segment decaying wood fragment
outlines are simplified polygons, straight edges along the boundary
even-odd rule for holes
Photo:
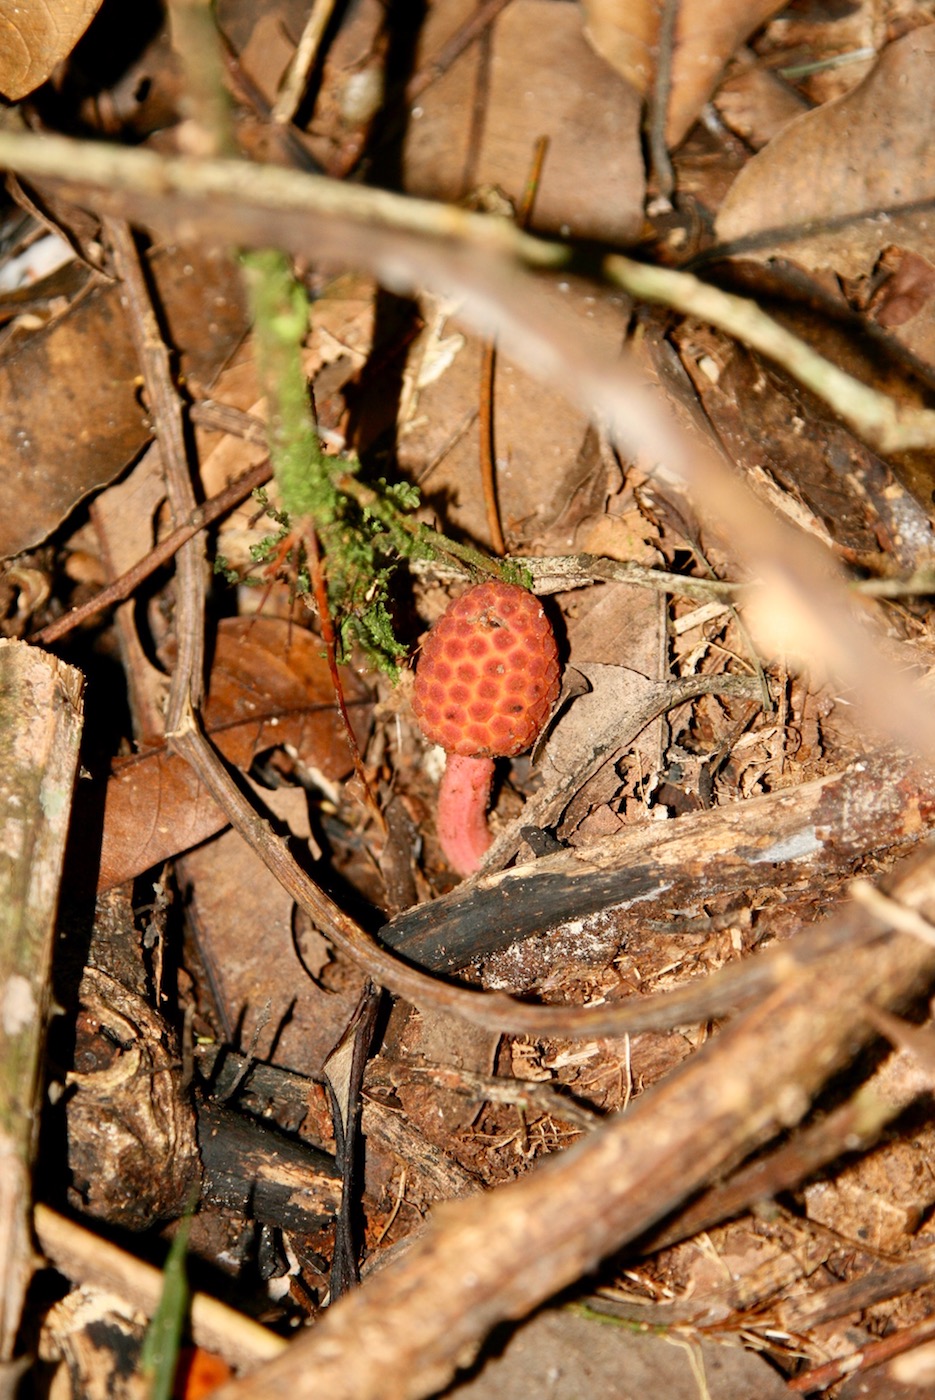
[[[30,1228],[30,1178],[37,1131],[42,1055],[50,996],[49,981],[59,884],[82,725],[82,677],[77,670],[16,641],[0,641],[0,847],[4,853],[0,866],[0,1362],[12,1358],[23,1302],[34,1264]]]
[[[89,937],[82,941],[83,968],[74,995],[74,1048],[64,1105],[70,1174],[69,1201],[78,1210],[126,1230],[143,1230],[184,1213],[196,1197],[253,1219],[292,1230],[314,1231],[333,1218],[341,1200],[340,1181],[333,1158],[295,1133],[308,1112],[311,1083],[231,1054],[226,1063],[218,1051],[201,1066],[217,1065],[218,1077],[196,1081],[201,1092],[192,1093],[185,1074],[185,1053],[173,1024],[152,1007],[151,974],[128,888],[121,887],[98,897]],[[269,1111],[284,1086],[288,1095],[280,1125]],[[233,1103],[241,1078],[255,1077],[254,1092]],[[61,959],[57,989],[62,997],[67,959]],[[155,911],[148,932],[152,937]]]
[[[67,1108],[68,1160],[72,1183],[69,1193],[73,1206],[125,1229],[141,1230],[182,1213],[201,1174],[192,1103],[181,1087],[181,1074],[175,1043],[164,1018],[150,1008],[144,999],[101,970],[89,965],[82,978],[76,1028],[76,1066],[65,1078],[70,1092]]]
[[[837,775],[667,822],[649,822],[583,847],[573,848],[497,874],[476,877],[442,898],[404,913],[379,930],[381,940],[414,962],[436,970],[454,970],[519,939],[614,906],[631,915],[637,927],[651,920],[685,917],[715,896],[773,885],[801,894],[825,888],[830,877],[845,877],[864,861],[911,847],[935,826],[935,777],[917,764],[889,749],[862,758]]]
[[[245,1219],[252,1218],[286,1229],[309,1233],[333,1219],[342,1204],[341,1180],[333,1158],[309,1145],[276,1132],[261,1121],[209,1101],[198,1105],[198,1138],[204,1170],[203,1197]]]

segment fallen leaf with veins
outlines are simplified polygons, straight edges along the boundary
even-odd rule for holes
[[[322,643],[315,635],[278,618],[222,620],[217,638],[205,712],[206,729],[227,761],[245,772],[263,750],[289,743],[328,778],[339,779],[351,772],[351,760],[336,709]],[[226,817],[207,794],[185,761],[163,746],[116,762],[107,786],[98,887],[101,891],[123,882],[208,838],[226,825]],[[348,708],[360,732],[369,721],[369,703],[363,683],[345,669],[343,681]]]

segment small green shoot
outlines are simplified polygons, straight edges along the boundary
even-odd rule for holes
[[[140,1371],[149,1388],[149,1400],[171,1400],[182,1335],[190,1301],[190,1293],[186,1272],[186,1256],[193,1212],[190,1207],[180,1221],[168,1253],[163,1271],[163,1285],[161,1297],[145,1335],[140,1358]]]

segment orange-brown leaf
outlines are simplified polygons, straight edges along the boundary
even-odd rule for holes
[[[100,7],[101,0],[10,0],[0,0],[0,93],[14,102],[25,96],[48,78],[57,65],[68,56]]]
[[[340,779],[351,770],[351,760],[335,704],[321,641],[311,633],[279,619],[226,619],[219,627],[205,712],[206,727],[227,761],[246,771],[260,751],[288,743],[329,778]],[[225,818],[184,761],[163,746],[116,762],[107,786],[98,888],[107,889],[206,839],[224,826]],[[353,674],[344,670],[343,682],[350,714],[363,730],[370,715],[365,688]]]

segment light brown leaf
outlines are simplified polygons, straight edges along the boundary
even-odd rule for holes
[[[642,230],[644,175],[639,136],[640,104],[635,94],[617,81],[586,44],[578,6],[553,4],[550,0],[514,0],[493,25],[483,128],[475,137],[471,117],[481,76],[478,46],[473,47],[420,98],[421,119],[410,123],[404,146],[403,179],[407,192],[459,202],[469,190],[494,185],[515,200],[522,196],[537,138],[548,137],[549,145],[529,227],[618,243],[632,242]],[[421,62],[428,65],[440,46],[442,28],[453,7],[450,3],[431,6],[422,41]]]
[[[684,0],[678,7],[674,38],[666,122],[666,142],[670,148],[677,146],[687,133],[716,86],[725,64],[747,37],[769,17],[784,6],[776,0]],[[583,0],[587,21],[586,33],[595,49],[644,97],[650,93],[656,80],[662,0]]]
[[[57,65],[69,55],[99,9],[102,0],[0,0],[0,93],[14,102],[27,95],[47,79]]]
[[[744,256],[770,258],[779,252],[812,271],[830,267],[838,276],[853,278],[869,274],[884,247],[896,245],[935,262],[935,219],[929,207],[935,183],[935,108],[931,102],[935,25],[914,30],[886,48],[869,76],[852,92],[792,121],[738,174],[717,218],[716,231],[721,242],[756,241],[756,245],[744,248]]]
[[[792,85],[785,82],[778,74],[760,66],[751,55],[746,62],[742,61],[718,88],[713,100],[721,119],[755,151],[762,149],[792,120],[810,110],[810,104]]]
[[[296,747],[307,762],[337,780],[352,769],[347,744],[337,716],[329,675],[320,638],[279,618],[222,620],[217,639],[205,715],[208,730],[228,762],[246,770],[256,755],[265,749],[287,743]],[[98,886],[102,890],[123,882],[219,831],[226,821],[185,762],[162,747],[117,762],[107,786]],[[343,678],[349,711],[363,729],[370,714],[365,689],[353,674],[345,671]]]

